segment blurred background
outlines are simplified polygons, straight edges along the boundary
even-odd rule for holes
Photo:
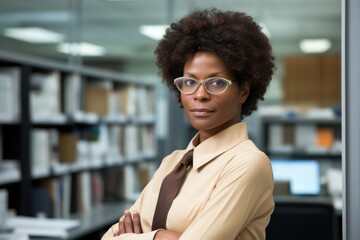
[[[78,67],[84,75],[94,70],[96,74],[88,78],[112,78],[126,79],[126,83],[132,83],[150,85],[154,88],[154,121],[144,123],[155,127],[156,153],[151,157],[152,162],[159,163],[164,155],[178,148],[184,148],[196,132],[186,120],[176,100],[162,83],[155,62],[154,50],[159,40],[170,23],[179,19],[186,14],[197,9],[213,7],[225,10],[243,11],[252,16],[261,26],[264,32],[270,39],[276,61],[276,70],[264,101],[259,103],[258,110],[251,116],[245,119],[248,123],[250,138],[268,155],[274,166],[274,175],[276,182],[275,195],[280,197],[287,196],[301,197],[301,202],[331,202],[335,208],[337,230],[341,233],[341,177],[341,159],[342,155],[341,130],[341,0],[335,0],[172,0],[61,0],[13,0],[0,2],[0,45],[1,65],[31,65],[33,60],[40,72],[49,71],[52,65],[40,66],[48,61],[55,64],[55,68],[69,72]],[[20,187],[15,184],[2,183],[0,177],[0,187],[9,190],[9,197]],[[23,193],[38,184],[19,182]],[[28,212],[24,201],[12,205],[21,212]],[[8,134],[6,124],[1,126],[4,143]],[[44,178],[53,178],[55,173],[51,173]],[[39,127],[48,128],[49,122]],[[28,173],[26,179],[34,181]],[[73,175],[72,170],[63,175]],[[23,175],[29,169],[21,169]],[[100,172],[107,167],[98,167]],[[6,144],[0,142],[5,150]]]
[[[70,57],[68,53],[76,54],[82,64],[157,79],[157,70],[154,64],[154,58],[153,51],[166,26],[193,10],[200,8],[213,7],[228,10],[245,11],[263,26],[266,33],[270,38],[278,64],[278,69],[282,68],[281,63],[283,58],[290,55],[301,55],[311,53],[340,54],[341,2],[338,0],[306,0],[301,2],[293,0],[228,0],[224,1],[208,0],[101,0],[50,1],[35,0],[29,1],[14,0],[1,2],[1,33],[0,40],[2,49],[54,59],[68,63],[74,56]],[[312,50],[300,48],[305,40],[321,40],[320,47],[314,44]],[[77,44],[82,50],[77,50],[76,46],[70,44]],[[281,76],[277,76],[277,80],[282,81]],[[26,38],[24,34],[33,38]]]

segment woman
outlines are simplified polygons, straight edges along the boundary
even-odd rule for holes
[[[159,168],[134,205],[120,218],[119,222],[113,225],[103,237],[102,240],[119,239],[179,239],[200,240],[265,239],[265,230],[274,208],[272,193],[273,189],[273,180],[270,162],[266,155],[260,151],[248,137],[246,122],[242,122],[243,117],[250,115],[257,107],[258,100],[262,100],[273,73],[274,61],[269,41],[255,22],[244,13],[212,9],[195,11],[170,27],[156,49],[157,63],[161,71],[163,79],[171,90],[175,91],[189,121],[198,131],[185,150],[178,150],[165,157]],[[156,204],[164,198],[158,195],[165,176],[171,172],[189,150],[193,150],[192,164],[180,190],[166,215],[164,227],[155,226],[155,212],[164,208],[164,204]]]

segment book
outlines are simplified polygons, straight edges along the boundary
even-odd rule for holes
[[[109,148],[109,138],[107,128],[107,126],[103,124],[99,124],[101,125],[93,125],[89,133],[88,143],[89,147],[89,152],[88,165],[91,167],[98,167],[102,166],[106,158],[107,152]]]
[[[77,74],[71,74],[64,77],[64,112],[69,115],[73,116],[81,112],[81,85],[81,76]]]
[[[117,89],[120,99],[120,109],[121,114],[128,116],[134,116],[138,113],[137,104],[137,97],[136,87],[133,85],[125,84],[127,85],[120,85],[122,86]]]
[[[295,127],[295,145],[297,148],[306,149],[307,149],[312,146],[316,146],[316,136],[317,128],[315,124],[297,124]]]
[[[316,134],[317,140],[317,146],[321,148],[331,149],[333,147],[334,143],[334,132],[332,128],[328,127],[319,127],[317,130]]]
[[[101,204],[104,200],[104,191],[103,180],[102,176],[99,171],[95,171],[91,173],[92,195],[92,201],[94,206]]]
[[[41,192],[44,196],[45,199],[49,198],[50,202],[50,209],[48,209],[48,213],[41,215],[46,215],[47,217],[62,218],[70,218],[70,205],[71,183],[71,174],[66,174],[61,176],[52,178],[48,178],[40,180],[39,183],[40,188],[47,190],[47,193]],[[41,203],[44,199],[38,200],[38,198],[42,196],[36,195],[34,201],[40,202],[41,205],[49,205],[49,203]],[[34,215],[38,215],[36,212]]]
[[[77,147],[78,135],[74,132],[59,132],[59,137],[58,150],[59,158],[60,162],[65,163],[75,163],[77,158]]]
[[[8,206],[8,191],[5,189],[0,189],[0,234],[4,229],[4,231],[6,230],[6,226]]]
[[[38,73],[36,72],[31,75],[30,88],[30,108],[32,115],[32,120],[35,121],[43,121],[41,120],[49,121],[49,120],[57,117],[61,117],[61,96],[60,73],[57,71],[53,71],[46,73]]]
[[[110,95],[111,91],[110,87],[106,85],[98,84],[92,83],[94,84],[90,84],[86,85],[85,90],[85,110],[88,112],[94,113],[102,117],[106,116],[109,114],[110,102]]]
[[[31,155],[31,168],[33,177],[40,177],[48,175],[50,172],[51,160],[52,156],[51,151],[50,130],[46,129],[32,129],[31,134],[31,149],[30,147]]]
[[[156,166],[154,165],[157,165],[152,162],[145,162],[147,163],[142,163],[138,165],[138,169],[137,169],[139,181],[139,186],[138,184],[139,189],[137,190],[141,191],[148,183],[151,179],[156,170]]]
[[[32,202],[32,216],[38,216],[50,218],[54,217],[53,206],[53,202],[51,198],[51,194],[46,186],[37,186],[39,187],[34,187],[32,190]]]
[[[71,187],[72,175],[70,174],[66,174],[61,177],[62,183],[61,194],[61,217],[64,218],[68,218],[70,217],[71,209]]]
[[[91,173],[88,171],[84,171],[77,174],[76,175],[76,190],[75,188],[76,194],[76,203],[75,201],[76,207],[76,212],[79,213],[86,213],[91,211],[92,209],[92,196],[91,177]]]
[[[155,134],[155,130],[154,126],[150,125],[142,125],[144,126],[140,126],[140,136],[141,140],[140,141],[141,151],[144,155],[146,157],[152,157],[156,154],[156,150],[157,146],[156,145]]]
[[[105,170],[103,175],[104,175],[103,181],[104,185],[104,201],[109,202],[118,201],[116,200],[121,200],[117,194],[118,184],[118,179],[121,173],[120,169],[118,168],[109,168]]]
[[[125,126],[124,127],[124,132],[123,145],[124,155],[129,161],[137,160],[138,158],[141,154],[141,142],[140,127],[137,125],[133,124],[129,124]]]
[[[284,144],[284,138],[283,140],[284,134],[284,130],[282,125],[280,124],[271,124],[269,127],[269,146],[270,148],[274,148],[285,145]]]
[[[106,163],[110,164],[114,163],[118,163],[122,161],[124,150],[123,152],[122,146],[122,142],[123,126],[119,125],[110,125],[107,127],[108,135],[108,142],[109,142],[107,151],[106,152]]]
[[[104,174],[103,182],[104,186],[104,201],[115,201],[124,200],[135,201],[139,195],[143,185],[147,180],[148,175],[143,172],[141,173],[141,177],[143,182],[140,182],[140,176],[135,166],[127,165],[122,167],[114,168],[107,169]]]
[[[20,115],[20,76],[21,72],[19,67],[0,67],[0,120],[5,121],[14,121],[19,119]]]
[[[135,201],[138,197],[140,193],[139,189],[141,184],[139,180],[139,175],[138,175],[136,167],[131,165],[126,165],[119,169],[119,177],[117,180],[117,185],[118,183],[117,190],[117,195],[119,199],[130,201]]]
[[[136,108],[139,116],[143,119],[148,120],[146,119],[151,119],[154,117],[155,109],[155,93],[153,89],[149,87],[142,86],[138,86],[136,90],[136,97],[137,95],[136,104]]]

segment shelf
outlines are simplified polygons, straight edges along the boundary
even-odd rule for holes
[[[150,160],[156,156],[156,153],[152,152],[153,153],[143,154],[130,158],[122,157],[109,159],[104,161],[95,161],[91,162],[87,161],[83,161],[71,164],[63,163],[58,163],[56,162],[52,164],[52,167],[50,167],[46,170],[42,169],[34,171],[33,177],[34,179],[47,177],[52,176],[59,176],[78,172],[82,171],[95,170],[107,168],[112,167],[139,164],[143,163],[150,162]],[[1,177],[0,182],[1,184]]]
[[[69,121],[68,120],[66,116],[62,114],[59,114],[55,116],[46,116],[36,115],[32,116],[32,123],[35,124],[51,124],[60,125],[65,124]]]
[[[153,83],[149,83],[142,81],[137,77],[132,76],[123,74],[116,72],[102,70],[76,65],[70,65],[59,62],[38,57],[34,56],[28,56],[28,55],[11,52],[4,50],[0,50],[0,60],[17,66],[20,64],[31,66],[41,69],[52,69],[68,73],[75,73],[94,78],[105,79],[110,79],[123,83],[134,83],[144,85],[153,85]]]
[[[133,124],[138,125],[142,125],[155,124],[156,120],[154,115],[133,116],[119,115],[111,115],[103,117],[99,117],[98,115],[91,113],[79,113],[72,116],[67,116],[64,114],[60,114],[56,116],[36,116],[32,117],[32,124],[36,126],[51,126],[78,125],[97,125],[99,124],[116,125]],[[11,123],[16,123],[16,121],[12,119],[3,119],[2,120],[0,116],[0,124]]]
[[[307,118],[303,117],[299,118],[295,117],[294,118],[276,117],[264,117],[262,120],[263,124],[314,124],[314,123],[318,125],[337,125],[341,124],[341,119],[339,118],[328,118],[330,119],[324,118]]]
[[[311,154],[303,152],[294,152],[288,153],[280,152],[282,153],[276,152],[269,152],[268,154],[270,158],[282,158],[301,159],[319,159],[317,160],[326,159],[332,159],[336,160],[337,159],[341,159],[341,154],[331,154],[333,155],[325,154],[327,155],[321,154]]]
[[[0,115],[0,158],[18,160],[15,170],[4,170],[6,166],[0,166],[0,186],[9,192],[10,207],[20,215],[25,216],[43,215],[61,217],[67,216],[71,213],[88,213],[71,216],[82,221],[81,227],[72,231],[70,239],[76,239],[89,233],[95,233],[118,221],[124,209],[130,205],[118,203],[113,204],[103,203],[110,199],[115,200],[125,199],[132,200],[140,185],[144,187],[145,183],[153,173],[152,162],[157,155],[156,116],[156,84],[143,79],[114,72],[98,70],[81,66],[75,66],[33,57],[9,53],[0,50],[0,63],[6,86],[11,86],[2,91],[8,102]]]
[[[262,120],[263,142],[263,148],[270,158],[305,159],[330,160],[341,160],[342,156],[341,129],[341,119],[337,118],[299,118],[269,117],[264,117]]]
[[[14,169],[10,171],[8,170],[0,170],[0,186],[4,184],[15,183],[20,181],[21,180],[21,176],[20,171],[19,169]]]
[[[104,204],[94,208],[92,211],[86,214],[73,215],[72,218],[80,220],[81,226],[77,228],[70,231],[70,237],[66,240],[74,240],[91,233],[94,232],[94,229],[100,229],[108,227],[117,222],[123,213],[125,209],[127,209],[132,206],[132,203],[116,202],[118,203],[110,203]]]
[[[2,184],[6,184],[18,182],[21,180],[21,176],[19,164],[17,160],[1,160],[0,163],[0,187]]]
[[[295,158],[328,158],[332,159],[341,158],[342,155],[340,151],[328,150],[318,149],[320,150],[311,150],[299,149],[288,147],[286,148],[276,148],[270,149],[272,148],[267,148],[266,151],[269,155],[273,156],[277,156],[282,157],[280,156],[286,157],[291,156]]]
[[[96,230],[107,228],[118,221],[120,216],[123,214],[124,210],[129,208],[133,204],[130,202],[116,202],[112,203],[108,203],[94,207],[91,212],[84,214],[71,215],[71,219],[75,219],[80,220],[81,224],[80,226],[74,229],[70,230],[69,237],[65,240],[75,240],[85,236],[92,233],[96,232]],[[55,240],[54,238],[38,237],[31,237],[30,240]]]
[[[19,119],[15,117],[11,116],[8,116],[0,114],[0,125],[13,124],[17,124],[19,123]]]

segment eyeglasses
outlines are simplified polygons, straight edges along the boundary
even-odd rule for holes
[[[179,77],[174,80],[174,83],[176,87],[177,87],[179,91],[185,94],[191,94],[195,93],[201,84],[202,84],[207,92],[211,94],[221,94],[226,91],[226,90],[234,81],[219,77],[213,77],[203,80],[200,81],[193,78],[187,77]]]

